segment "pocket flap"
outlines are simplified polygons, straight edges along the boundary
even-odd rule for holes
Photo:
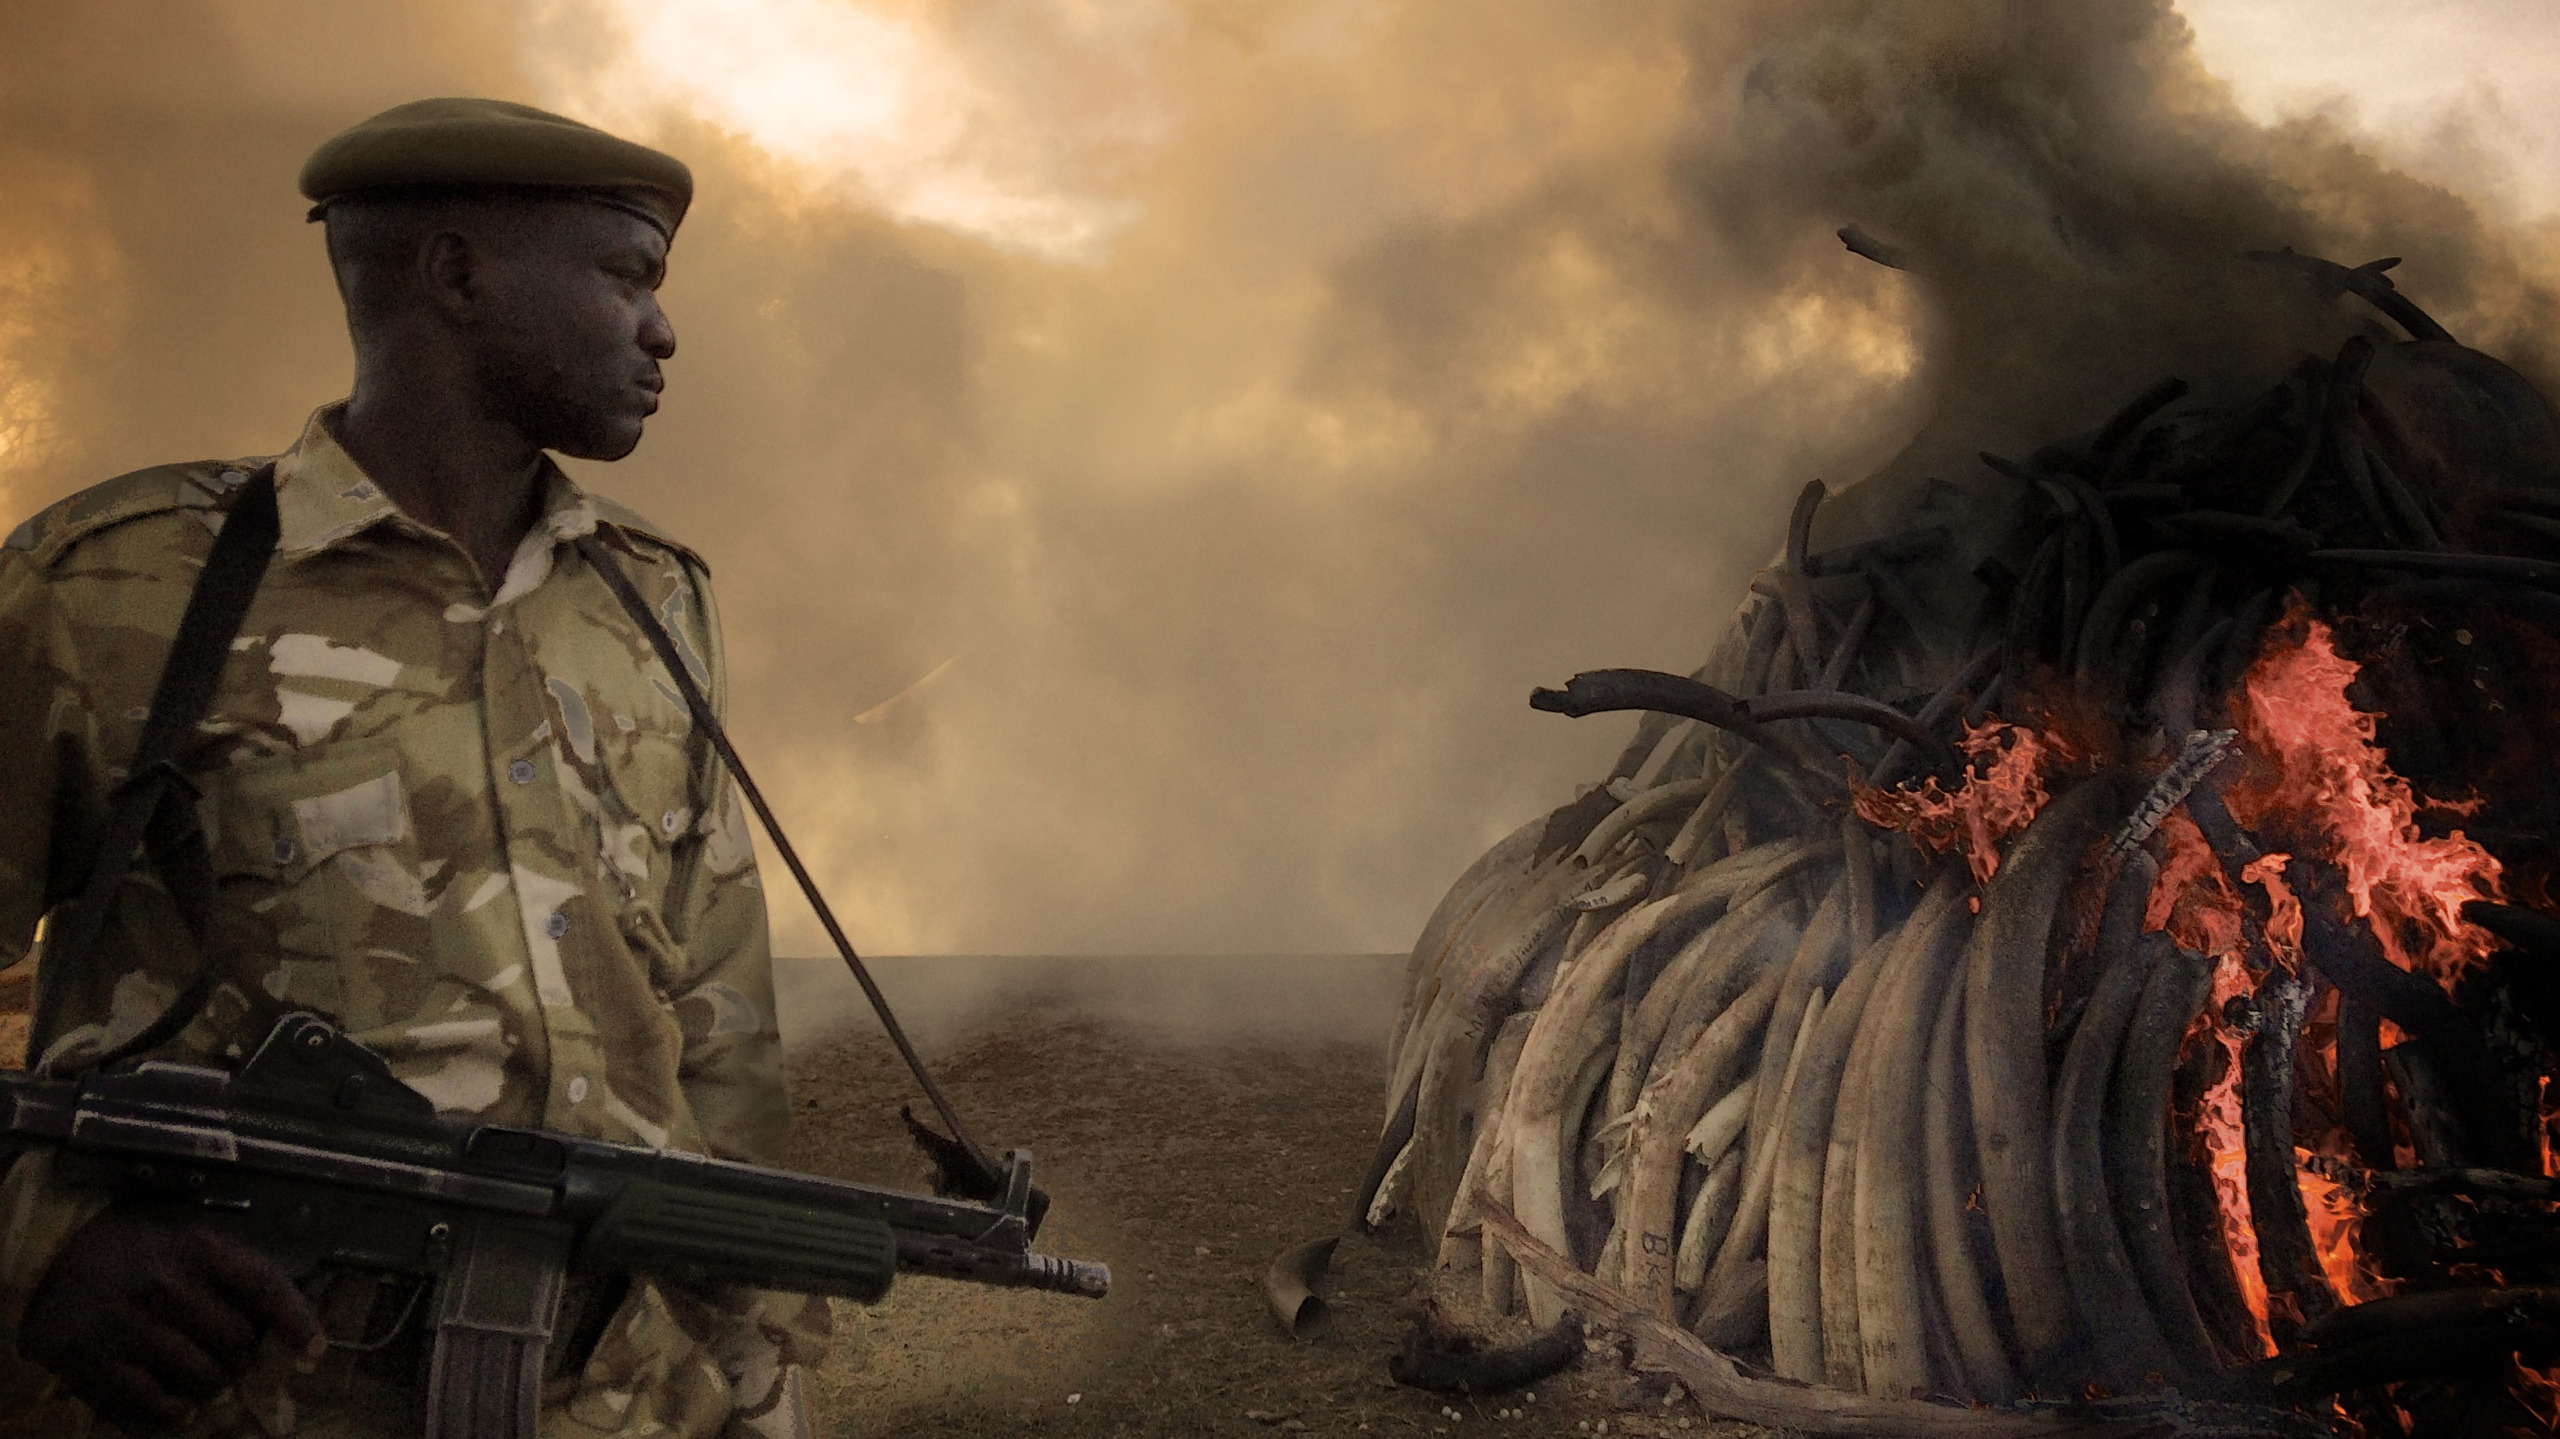
[[[291,883],[334,855],[353,849],[407,842],[415,837],[397,748],[383,741],[364,741],[253,759],[210,772],[205,778],[205,805],[217,874],[262,875]]]
[[[306,861],[315,863],[346,848],[399,842],[409,834],[409,817],[399,776],[396,769],[333,793],[293,800],[292,807]]]

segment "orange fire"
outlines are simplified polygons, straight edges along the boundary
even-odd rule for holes
[[[2259,885],[2266,893],[2271,909],[2265,935],[2271,954],[2291,972],[2299,973],[2304,920],[2301,904],[2282,876],[2292,856],[2281,852],[2271,852],[2247,863],[2240,872],[2242,881]]]
[[[2223,1053],[2216,1077],[2200,1098],[2196,1119],[2197,1133],[2215,1192],[2224,1240],[2241,1297],[2254,1323],[2255,1358],[2274,1352],[2275,1346],[2269,1323],[2269,1297],[2258,1262],[2258,1243],[2247,1196],[2244,1122],[2240,1094],[2242,1036],[2221,1020],[2226,1000],[2254,993],[2255,982],[2242,963],[2237,945],[2236,900],[2231,928],[2234,943],[2216,955],[2211,1001],[2197,1018],[2185,1042],[2216,1044]]]
[[[1960,849],[1977,882],[1986,882],[1998,871],[2001,844],[2025,828],[2051,797],[2046,779],[2057,767],[2077,761],[2074,747],[2052,735],[1991,717],[1968,727],[1960,743],[1969,776],[1948,792],[1933,775],[1924,778],[1916,789],[1907,784],[1888,790],[1861,785],[1853,786],[1852,806],[1861,818],[1877,827],[1905,832],[1929,855]]]
[[[2336,652],[2332,631],[2296,600],[2270,644],[2244,678],[2234,718],[2256,762],[2224,796],[2240,824],[2316,843],[2342,869],[2355,914],[2369,922],[2390,959],[2404,969],[2428,975],[2450,990],[2466,970],[2486,960],[2495,939],[2460,917],[2464,901],[2503,898],[2500,861],[2458,830],[2438,839],[2422,835],[2416,819],[2422,809],[2466,810],[2470,805],[2429,804],[2392,770],[2376,741],[2376,718],[2354,708],[2346,693],[2360,666]]]
[[[2525,1365],[2511,1353],[2506,1359],[2511,1371],[2508,1376],[2508,1392],[2538,1424],[2533,1428],[2510,1428],[2504,1432],[2511,1434],[2551,1434],[2560,1431],[2560,1369],[2541,1369]]]
[[[2180,808],[2165,817],[2156,834],[2166,854],[2146,908],[2146,930],[2166,930],[2181,947],[2209,956],[2235,959],[2242,940],[2242,906],[2218,859],[2193,820]],[[2225,998],[2218,969],[2216,1007]],[[2253,985],[2234,992],[2253,993]]]
[[[2315,1156],[2313,1150],[2297,1146],[2297,1178],[2304,1200],[2316,1255],[2332,1289],[2344,1304],[2358,1304],[2399,1291],[2400,1282],[2384,1276],[2365,1259],[2361,1238],[2367,1211],[2361,1195],[2309,1166]]]
[[[2432,839],[2416,823],[2422,810],[2465,812],[2472,806],[2426,802],[2392,770],[2377,743],[2377,719],[2356,709],[2347,695],[2359,666],[2336,651],[2332,629],[2296,600],[2231,701],[2249,764],[2222,795],[2236,823],[2339,866],[2357,917],[2371,926],[2392,961],[2451,989],[2467,968],[2484,960],[2495,942],[2460,916],[2463,901],[2501,897],[2500,862],[2458,831]],[[2258,982],[2245,961],[2244,896],[2183,809],[2159,827],[2164,860],[2146,911],[2146,923],[2216,962],[2213,1003],[2197,1021],[2191,1038],[2220,1044],[2227,1063],[2198,1109],[2198,1137],[2210,1164],[2227,1247],[2262,1345],[2272,1348],[2268,1305],[2247,1198],[2244,1132],[2238,1089],[2242,1039],[2221,1018],[2225,1000],[2254,993]],[[2354,1191],[2312,1168],[2296,1169],[2319,1262],[2342,1303],[2361,1303],[2396,1289],[2365,1260],[2361,1246],[2364,1207]],[[2265,962],[2300,971],[2303,909],[2285,876],[2293,854],[2272,851],[2244,865],[2238,878],[2259,888],[2266,901]],[[2305,1047],[2300,1063],[2336,1069],[2334,1036]],[[2343,1135],[2305,1135],[2301,1160],[2343,1144]],[[2386,1023],[2385,1044],[2399,1037]]]

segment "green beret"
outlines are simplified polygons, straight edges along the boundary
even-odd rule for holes
[[[671,156],[570,119],[524,105],[479,98],[433,98],[403,104],[369,118],[322,144],[307,160],[298,179],[302,195],[316,202],[315,219],[331,200],[365,192],[423,188],[538,187],[590,192],[591,197],[641,215],[671,234],[692,199],[690,169]]]

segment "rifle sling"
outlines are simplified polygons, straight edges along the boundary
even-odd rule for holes
[[[1001,1172],[978,1145],[916,1051],[869,970],[860,957],[734,749],[710,703],[670,635],[603,544],[592,534],[576,538],[574,545],[646,635],[696,724],[726,765],[840,955],[860,985],[888,1035],[956,1141],[978,1169],[982,1186],[999,1185]]]
[[[77,899],[59,909],[39,962],[30,1048],[38,1056],[57,1039],[70,976],[87,965],[137,853],[148,850],[197,949],[198,969],[188,985],[153,1022],[100,1057],[99,1068],[165,1044],[200,1012],[219,968],[211,954],[213,883],[209,851],[196,810],[197,789],[177,767],[180,751],[208,710],[236,636],[276,548],[281,529],[271,463],[247,478],[218,532],[188,601],[155,688],[128,776],[111,791],[111,809],[93,863]]]
[[[99,1058],[100,1068],[167,1043],[201,1012],[219,968],[211,955],[213,883],[207,844],[196,812],[197,789],[177,767],[178,750],[207,712],[236,637],[281,536],[272,463],[246,480],[207,556],[158,679],[128,776],[117,788],[96,858],[77,900],[63,908],[40,965],[31,1031],[37,1054],[56,1039],[69,976],[86,964],[138,851],[149,849],[199,953],[192,980],[155,1021]],[[923,1062],[746,768],[666,630],[605,548],[590,534],[573,543],[648,638],[689,711],[736,781],[895,1045],[945,1124],[991,1186],[999,1174]]]

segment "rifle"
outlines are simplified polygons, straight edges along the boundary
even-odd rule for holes
[[[690,1284],[733,1284],[877,1302],[900,1272],[1101,1298],[1110,1288],[1107,1265],[1033,1253],[1029,1151],[1006,1154],[998,1203],[944,1199],[698,1156],[448,1116],[393,1075],[384,1059],[321,1016],[298,1011],[283,1017],[237,1072],[161,1060],[69,1080],[0,1071],[0,1152],[35,1143],[58,1147],[58,1172],[132,1192],[186,1198],[220,1229],[276,1258],[298,1281],[348,1273],[405,1277],[413,1283],[383,1335],[373,1305],[321,1307],[333,1345],[374,1349],[390,1342],[431,1292],[434,1335],[426,1395],[428,1439],[531,1439],[546,1350],[570,1273],[639,1274]]]

